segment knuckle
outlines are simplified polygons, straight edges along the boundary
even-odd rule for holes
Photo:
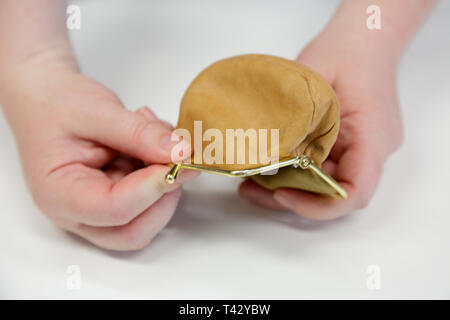
[[[46,205],[46,201],[44,201],[42,196],[39,191],[33,190],[32,189],[30,193],[33,202],[40,211],[46,215],[50,214],[49,213],[48,206]]]
[[[376,179],[374,183],[374,184],[378,184],[377,183],[382,174],[383,166],[383,160],[381,159],[377,159],[373,165],[371,171],[372,169],[374,179]]]
[[[149,242],[143,241],[133,241],[128,244],[127,249],[129,251],[136,251],[144,249],[149,243],[150,241]]]
[[[132,134],[131,138],[133,143],[135,147],[138,147],[143,144],[141,143],[144,139],[144,137],[145,133],[149,130],[151,126],[151,122],[146,121],[142,119],[137,119],[139,120],[135,120],[134,124],[132,126]]]
[[[403,145],[404,141],[404,134],[403,130],[399,130],[401,131],[396,135],[394,140],[393,151],[397,151]]]
[[[398,121],[393,124],[391,129],[389,131],[388,129],[389,135],[389,140],[387,143],[388,147],[389,145],[388,152],[394,152],[396,151],[403,145],[404,141],[404,131],[403,124],[399,121]]]
[[[123,231],[121,237],[122,237],[121,241],[123,246],[125,250],[133,251],[140,250],[144,248],[150,243],[153,238],[153,235],[150,237],[142,232],[141,232],[140,228],[136,228],[130,227]]]
[[[30,192],[31,198],[34,204],[39,210],[43,215],[52,220],[55,220],[58,216],[63,215],[66,211],[70,209],[66,208],[61,208],[54,200],[48,187],[45,182],[41,181],[35,185],[31,185]]]
[[[27,184],[29,188],[32,201],[38,208],[40,210],[45,213],[48,209],[48,199],[47,201],[49,190],[49,186],[46,179],[44,179],[36,174],[32,172],[31,174],[25,171],[25,176],[27,179]]]
[[[93,91],[92,96],[92,98],[94,105],[102,106],[104,105],[110,107],[118,107],[123,108],[122,103],[118,95],[98,83],[94,83],[94,84],[97,88],[97,90]]]
[[[371,196],[366,194],[362,194],[357,198],[356,205],[356,209],[363,209],[369,206],[371,200]]]
[[[112,224],[116,226],[121,226],[130,223],[133,218],[133,216],[127,211],[129,210],[124,210],[120,208],[116,208],[111,212],[109,216],[111,223]]]

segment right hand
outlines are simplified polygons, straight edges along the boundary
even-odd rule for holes
[[[20,67],[1,89],[1,101],[17,142],[26,178],[34,200],[38,207],[60,227],[76,234],[103,248],[118,250],[135,250],[146,246],[169,221],[175,210],[181,194],[180,185],[198,175],[193,172],[181,172],[175,184],[168,185],[163,178],[170,168],[163,164],[171,163],[171,150],[177,142],[171,141],[172,128],[159,119],[147,108],[142,108],[136,113],[126,110],[114,93],[98,83],[56,63],[33,59]],[[189,156],[190,146],[182,140],[183,155]],[[144,167],[143,162],[151,164]]]

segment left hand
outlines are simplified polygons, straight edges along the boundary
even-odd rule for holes
[[[332,32],[325,32],[311,43],[298,57],[298,62],[308,66],[323,76],[334,88],[341,105],[341,120],[338,138],[327,159],[322,165],[324,171],[335,179],[348,193],[348,198],[344,200],[333,199],[294,189],[280,188],[273,192],[263,188],[250,180],[243,182],[240,187],[240,194],[258,204],[275,209],[287,209],[307,218],[319,220],[335,219],[352,211],[366,207],[373,196],[382,173],[383,166],[388,156],[400,147],[403,137],[402,124],[396,89],[394,60],[380,55],[368,45],[364,46],[359,43],[353,47],[347,45],[335,46],[330,54],[330,45],[336,37]]]

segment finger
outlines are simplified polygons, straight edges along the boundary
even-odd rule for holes
[[[116,182],[123,178],[127,175],[134,171],[143,167],[143,163],[139,160],[125,155],[119,155],[111,162],[107,165],[104,169],[105,174],[111,179]]]
[[[329,158],[322,163],[321,169],[330,176],[335,176],[336,174],[337,168],[337,164],[333,159]]]
[[[100,168],[104,166],[114,160],[117,156],[117,152],[109,148],[105,148],[105,147],[94,142],[82,139],[66,139],[64,147],[64,155],[67,160],[71,162],[78,162],[83,163],[89,167]]]
[[[176,145],[181,150],[182,158],[184,159],[189,157],[191,153],[189,142],[182,140],[171,132],[167,127],[158,120],[148,120],[140,115],[122,108],[115,106],[110,108],[106,107],[95,109],[90,112],[101,112],[100,114],[82,113],[79,125],[75,125],[77,134],[86,139],[96,141],[118,151],[150,163],[170,163],[173,149]]]
[[[156,115],[151,109],[146,106],[145,106],[143,107],[142,107],[137,110],[136,109],[136,113],[141,115],[146,118],[146,119],[150,121],[157,120],[158,120],[157,116]]]
[[[366,120],[360,114],[352,113],[348,115],[341,115],[340,123],[340,127],[337,139],[330,151],[329,157],[337,162],[350,146],[355,143],[355,137],[363,137],[369,135],[370,131],[366,129],[370,125],[368,125]]]
[[[340,217],[354,210],[363,208],[367,206],[375,191],[381,174],[382,161],[366,146],[371,144],[368,144],[350,147],[342,156],[336,168],[335,178],[348,193],[348,198],[344,200],[338,199],[327,198],[306,192],[290,189],[279,189],[274,192],[274,199],[284,206],[301,215],[311,219],[320,220],[326,220]]]
[[[173,125],[166,121],[158,118],[154,112],[150,109],[147,107],[146,106],[139,108],[136,112],[136,113],[141,115],[147,119],[152,121],[154,120],[158,120],[165,126],[170,130],[173,131],[174,129]]]
[[[250,180],[246,180],[240,184],[239,189],[239,195],[261,206],[276,210],[281,210],[285,211],[290,209],[285,207],[273,198],[273,192],[258,185],[254,182]]]
[[[127,224],[123,226],[109,227],[95,227],[84,225],[71,226],[69,231],[75,233],[100,247],[107,249],[125,251],[141,249],[150,243],[153,238],[167,225],[174,213],[182,191],[178,189],[171,192],[167,193],[151,206]]]
[[[47,200],[58,207],[52,211],[58,215],[76,222],[94,226],[115,226],[127,224],[156,201],[163,195],[178,188],[183,184],[196,176],[193,172],[181,172],[173,185],[166,184],[165,177],[170,168],[162,165],[153,165],[135,171],[116,182],[108,178],[105,173],[85,166],[81,164],[73,164],[60,169],[51,174],[47,180],[49,184]]]
[[[250,180],[245,180],[239,187],[239,194],[243,197],[261,206],[269,208],[276,210],[281,210],[285,211],[290,209],[284,206],[273,198],[273,192],[265,188],[260,186],[254,182]],[[332,159],[328,159],[322,164],[322,168],[328,175],[333,175],[336,169],[336,165]]]

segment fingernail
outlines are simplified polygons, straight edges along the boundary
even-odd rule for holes
[[[171,152],[173,148],[178,142],[177,137],[172,134],[173,133],[170,133],[163,135],[160,142],[160,145],[162,149],[168,152]]]
[[[273,196],[274,199],[284,207],[289,210],[294,211],[293,208],[293,206],[290,200],[286,198],[281,194],[277,192],[275,192]]]
[[[176,179],[177,183],[183,184],[197,177],[200,173],[196,171],[188,170],[182,170],[179,174]]]
[[[162,124],[170,130],[173,130],[174,128],[174,126],[170,123],[169,122],[164,120],[160,120]]]
[[[155,120],[157,119],[156,115],[147,107],[145,106],[138,109],[137,112],[138,113],[145,117],[146,119],[151,120]]]
[[[176,162],[177,160],[181,160],[185,159],[190,156],[190,144],[179,136],[173,133],[168,133],[170,134],[165,135],[161,138],[160,147],[167,152],[171,153],[174,158],[171,162]]]

